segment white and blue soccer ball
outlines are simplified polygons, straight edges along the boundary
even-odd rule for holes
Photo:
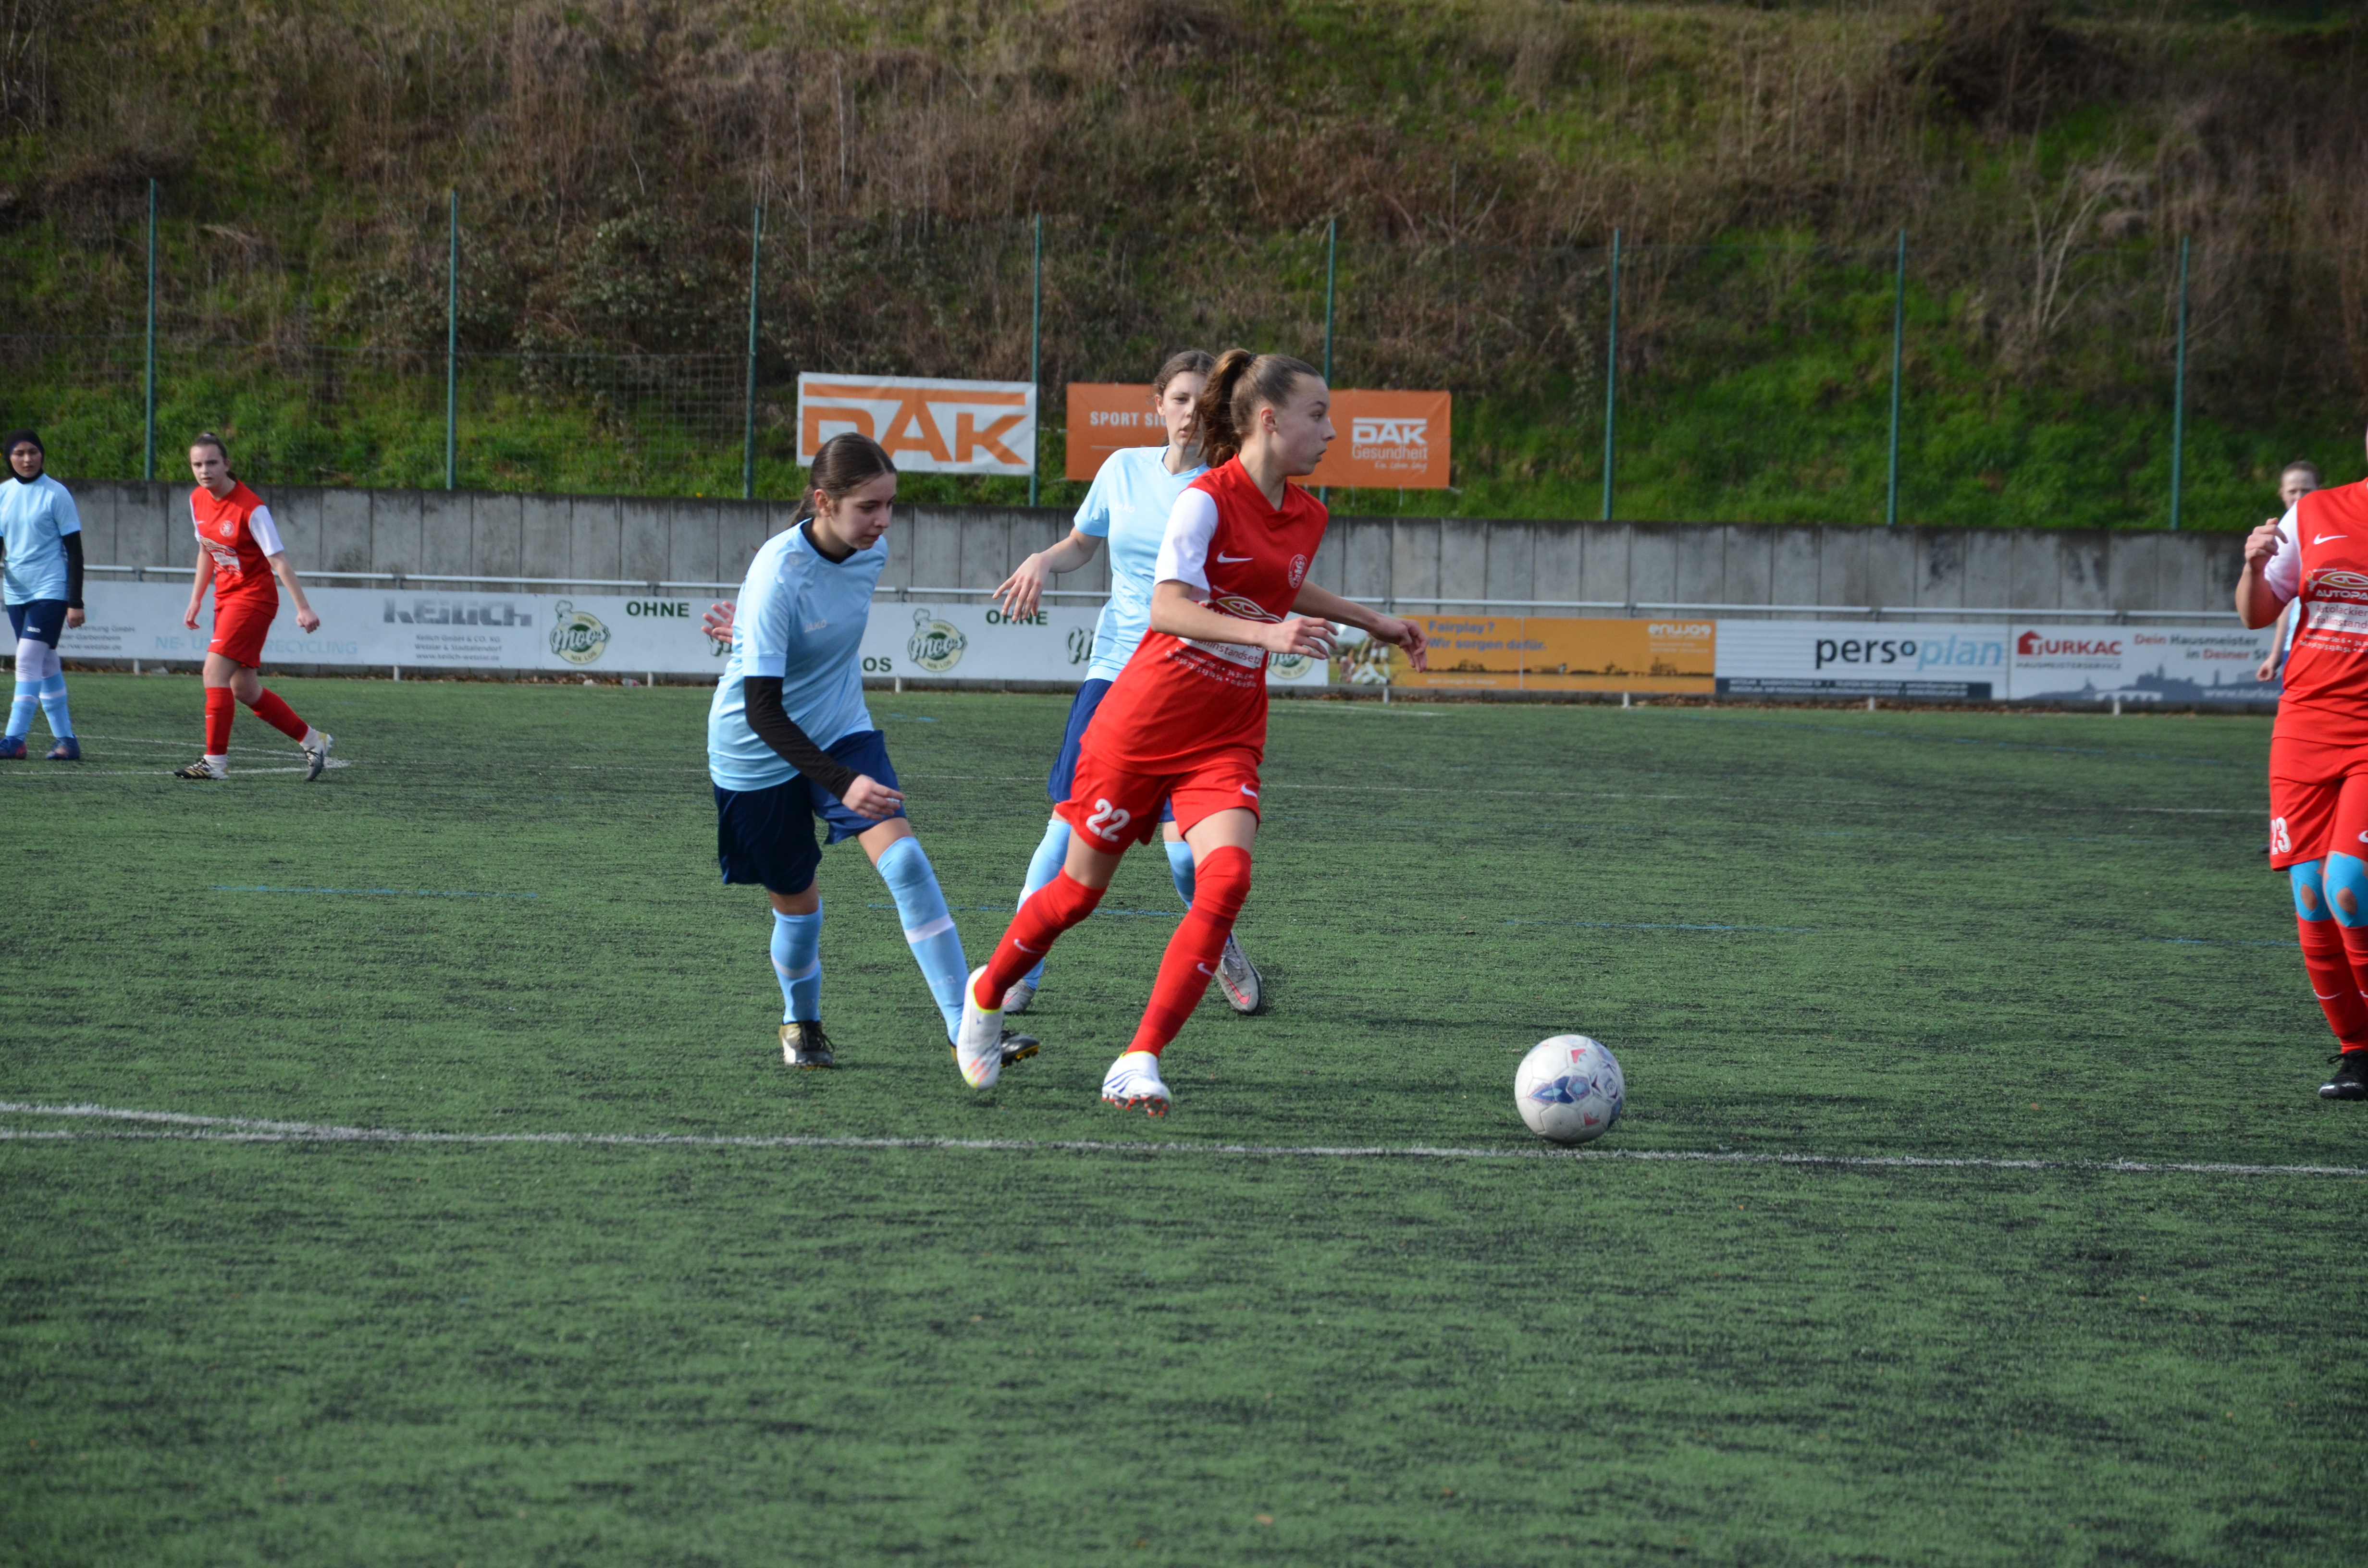
[[[1543,1040],[1527,1053],[1516,1074],[1516,1105],[1526,1125],[1541,1137],[1564,1145],[1582,1144],[1601,1136],[1617,1120],[1624,1103],[1624,1075],[1615,1057],[1602,1043],[1583,1035],[1565,1034]]]

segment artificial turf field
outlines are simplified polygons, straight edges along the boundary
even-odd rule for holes
[[[29,1563],[2343,1563],[2367,1553],[2361,1175],[2104,1168],[2111,1162],[2368,1167],[2368,1107],[2317,1100],[2327,1042],[2262,847],[2261,719],[1277,703],[1256,887],[1238,929],[1274,993],[1270,1015],[1239,1019],[1213,994],[1167,1057],[1177,1109],[1158,1123],[1098,1103],[1178,907],[1156,851],[1131,858],[1099,915],[1064,942],[1030,1023],[1046,1046],[983,1096],[962,1088],[882,886],[851,844],[825,857],[825,1009],[842,1070],[785,1071],[761,894],[715,884],[701,690],[278,680],[349,765],[305,786],[291,748],[243,713],[228,784],[175,782],[199,733],[194,679],[77,676],[85,763],[0,765],[0,835],[13,894],[0,945],[0,1562]],[[977,960],[995,938],[1041,826],[1064,698],[874,693],[916,824]],[[1509,1078],[1528,1044],[1575,1028],[1611,1042],[1628,1070],[1629,1112],[1593,1153],[1508,1158],[1421,1156],[1415,1149],[1545,1153],[1514,1116]],[[552,1142],[397,1142],[27,1111],[69,1106]],[[588,1142],[590,1134],[999,1141],[995,1147]],[[1781,1163],[1779,1154],[2033,1164]]]

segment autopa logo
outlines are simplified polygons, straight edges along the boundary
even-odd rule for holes
[[[1425,417],[1356,417],[1351,419],[1351,442],[1357,448],[1384,446],[1427,447],[1429,418]]]
[[[2124,646],[2120,639],[2049,638],[2036,629],[2021,633],[2016,644],[2017,656],[2024,658],[2073,657],[2103,658],[2121,658]]]

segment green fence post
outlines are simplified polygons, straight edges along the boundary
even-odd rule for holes
[[[2182,501],[2184,384],[2187,352],[2187,327],[2190,238],[2182,237],[2180,256],[2180,284],[2177,313],[2173,437],[2170,489],[2169,528],[2175,531],[2180,528]]]
[[[1332,381],[1334,361],[1334,331],[1337,267],[1337,217],[1327,222],[1327,253],[1324,344],[1322,371],[1327,387]],[[1328,503],[1328,485],[1319,485],[1318,501]]]
[[[1039,404],[1037,422],[1040,442],[1042,430],[1041,371],[1042,267],[1042,215],[1038,212],[1033,221],[1034,247],[1031,319],[1031,386],[1035,387]],[[1038,504],[1042,460],[1039,454],[1031,453],[1028,504],[1032,507]]]
[[[155,479],[156,392],[157,240],[156,233],[157,181],[153,177],[149,180],[147,231],[147,304],[145,347],[145,429],[143,479],[152,482]]]
[[[457,315],[458,295],[458,211],[457,188],[449,192],[448,330],[445,486],[449,490],[457,489]]]
[[[1886,512],[1885,526],[1896,526],[1898,519],[1899,472],[1907,241],[1904,227],[1898,236],[1895,291],[1894,348],[1892,365]]]
[[[1616,227],[1612,238],[1610,262],[1606,403],[1606,424],[1602,495],[1602,521],[1612,521],[1614,509],[1614,469],[1616,450],[1616,391],[1619,290],[1622,231]]]
[[[755,444],[754,398],[756,390],[758,339],[758,286],[764,208],[760,201],[754,209],[747,331],[744,423],[743,499],[753,499]]]

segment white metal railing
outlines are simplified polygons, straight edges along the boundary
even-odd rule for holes
[[[1875,606],[1629,600],[1551,600],[1385,596],[1379,602],[1393,611],[1401,606],[1428,606],[1444,609],[1588,610],[1818,616],[1860,616],[1879,621],[1886,618],[1951,617],[2001,619],[2081,619],[2118,622],[2163,619],[2235,620],[2235,610],[2117,610],[2106,608],[1987,608],[1941,605]],[[412,585],[510,585],[528,587],[608,588],[651,592],[676,590],[732,594],[741,584],[692,580],[559,578],[382,572],[307,572],[302,574],[312,581],[390,582],[400,591]],[[882,585],[874,595],[900,599],[989,597],[992,588]],[[187,568],[89,564],[85,572],[123,574],[143,581],[149,570],[177,578]],[[1107,599],[1105,589],[1045,589],[1042,597]]]

